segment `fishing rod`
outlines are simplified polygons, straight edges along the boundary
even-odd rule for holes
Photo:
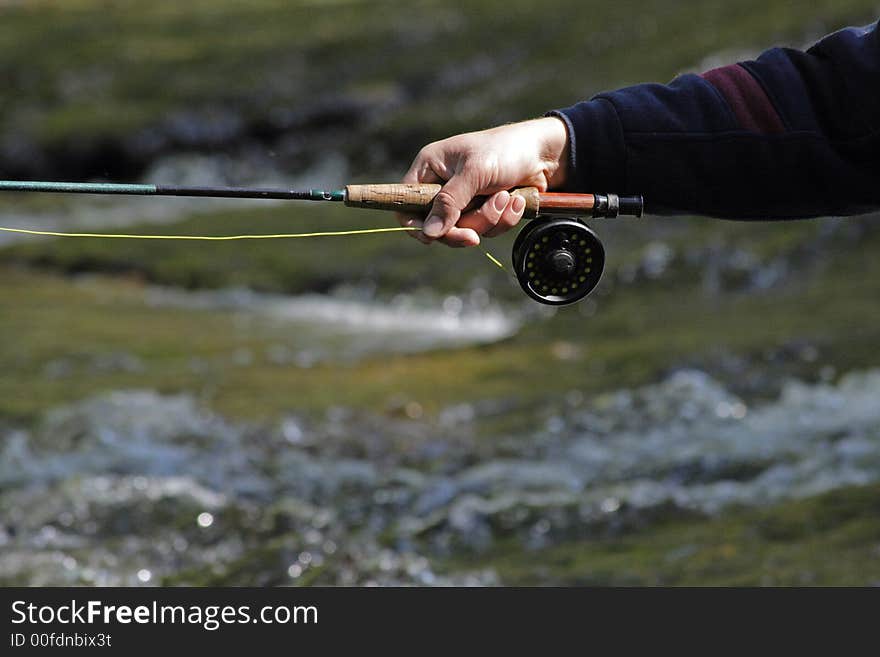
[[[543,192],[534,187],[512,189],[511,194],[523,197],[526,202],[523,218],[530,220],[517,236],[513,248],[513,268],[520,286],[528,296],[541,303],[551,305],[567,305],[583,299],[596,287],[604,270],[605,252],[599,237],[580,219],[588,217],[642,216],[644,204],[642,196],[621,196],[614,194],[582,194]],[[0,181],[0,191],[81,194],[296,200],[327,202],[340,202],[349,207],[392,211],[426,216],[442,186],[436,183],[350,185],[334,190],[312,189],[299,191],[277,188],[178,186],[139,184],[86,183],[34,181]],[[482,199],[475,199],[471,207],[477,207]]]

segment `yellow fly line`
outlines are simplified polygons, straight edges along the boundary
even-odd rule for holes
[[[6,232],[40,236],[86,238],[173,240],[224,241],[263,239],[284,239],[341,236],[362,235],[419,230],[414,227],[397,227],[318,232],[282,234],[258,234],[219,236],[165,235],[137,234],[80,233],[44,231],[16,228],[0,227],[0,231]]]
[[[503,264],[495,257],[490,253],[484,249],[482,249],[487,258],[494,264],[504,271],[506,270]]]
[[[408,232],[421,230],[417,227],[394,227],[299,233],[275,234],[256,234],[217,236],[185,235],[116,234],[106,233],[78,233],[34,230],[21,228],[0,227],[2,232],[39,236],[73,238],[119,239],[156,240],[224,241],[310,238],[366,235],[399,232]],[[501,262],[489,253],[483,250],[488,259],[503,270],[505,269]]]

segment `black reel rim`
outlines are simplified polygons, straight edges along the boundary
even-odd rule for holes
[[[573,304],[585,298],[598,285],[604,271],[605,255],[604,247],[598,237],[588,226],[573,217],[537,217],[528,223],[519,233],[513,246],[513,263],[515,274],[522,289],[532,299],[546,305],[561,306]]]

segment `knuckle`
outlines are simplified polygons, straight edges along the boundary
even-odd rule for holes
[[[437,142],[431,142],[421,148],[417,154],[416,159],[421,160],[428,159],[436,148]]]
[[[438,207],[442,209],[453,209],[456,205],[456,198],[447,190],[441,189],[434,198],[435,207]]]
[[[478,162],[481,167],[487,170],[494,170],[498,168],[499,160],[498,154],[494,152],[483,152],[478,157]]]
[[[464,164],[469,169],[480,172],[482,176],[493,177],[498,168],[498,159],[496,155],[492,153],[470,153],[465,157]]]

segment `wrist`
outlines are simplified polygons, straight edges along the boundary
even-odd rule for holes
[[[555,115],[534,120],[540,132],[540,156],[544,166],[544,172],[550,189],[556,189],[565,187],[569,167],[570,151],[568,130],[564,121]]]

